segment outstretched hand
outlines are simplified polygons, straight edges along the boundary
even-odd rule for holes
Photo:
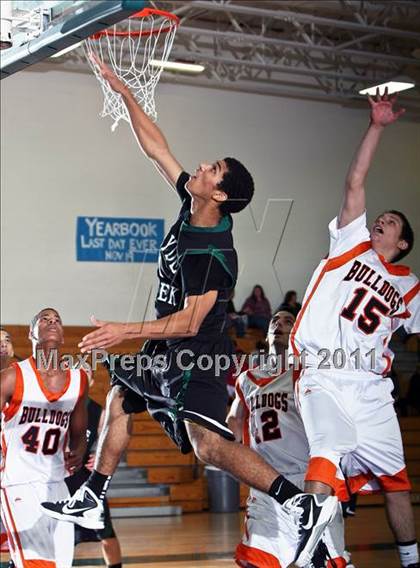
[[[102,76],[109,84],[112,89],[116,92],[122,94],[127,91],[127,87],[116,75],[109,67],[98,58],[96,54],[92,53],[88,56],[92,62],[99,71]]]
[[[90,352],[94,349],[104,349],[118,344],[128,338],[128,324],[113,322],[108,322],[96,319],[94,315],[91,318],[92,325],[99,328],[83,337],[81,342],[78,345],[82,353]]]
[[[389,97],[388,94],[388,90],[386,87],[384,94],[381,96],[378,88],[376,92],[376,96],[375,98],[368,96],[369,103],[371,108],[371,122],[375,125],[384,127],[394,122],[405,112],[404,107],[396,111],[393,108],[397,99],[397,96]]]

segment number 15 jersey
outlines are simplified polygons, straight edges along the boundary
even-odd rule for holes
[[[418,279],[407,266],[391,264],[373,250],[367,225],[365,212],[346,226],[337,228],[337,217],[329,224],[330,240],[329,256],[323,260],[315,271],[305,294],[302,307],[290,336],[291,349],[296,357],[303,353],[303,366],[336,372],[342,368],[344,372],[386,375],[390,370],[394,353],[387,347],[394,331],[403,324],[408,333],[420,333],[420,288]]]
[[[48,483],[60,481],[67,475],[64,460],[64,451],[66,450],[71,414],[87,386],[86,374],[80,370],[68,370],[66,383],[60,392],[52,392],[47,390],[39,373],[34,358],[30,358],[15,364],[16,376],[15,390],[11,401],[2,412],[2,437],[1,441],[2,459],[2,468],[1,483],[3,487],[31,482],[39,482]]]
[[[242,441],[256,451],[274,468],[286,475],[302,474],[306,472],[309,456],[309,448],[303,424],[295,404],[293,378],[293,369],[289,369],[282,373],[275,375],[269,373],[261,367],[243,372],[236,381],[236,394],[241,400],[245,410],[245,416]]]

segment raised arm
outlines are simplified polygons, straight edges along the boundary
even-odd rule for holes
[[[396,121],[405,111],[402,109],[394,111],[393,106],[397,97],[388,98],[387,90],[381,98],[377,90],[376,100],[368,97],[371,109],[370,122],[369,127],[362,140],[358,148],[348,171],[345,183],[344,201],[338,219],[338,228],[346,226],[363,213],[365,209],[365,181],[377,147],[383,131],[384,127]]]
[[[205,318],[216,302],[218,294],[214,289],[204,294],[186,297],[183,309],[168,316],[153,321],[130,323],[109,322],[97,320],[92,316],[91,321],[98,329],[85,336],[79,344],[82,354],[97,348],[107,348],[118,344],[126,340],[146,338],[158,340],[179,337],[192,337],[197,334]]]
[[[131,125],[140,147],[144,154],[156,164],[158,170],[172,186],[175,186],[180,174],[184,170],[171,153],[166,139],[160,129],[145,113],[135,99],[128,87],[115,75],[111,69],[92,55],[94,61],[103,77],[109,84],[112,89],[123,97],[126,106],[131,120]]]

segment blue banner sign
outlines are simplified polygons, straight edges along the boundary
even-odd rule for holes
[[[118,218],[98,217],[77,217],[77,233],[76,237],[77,261],[116,262],[145,262],[154,263],[158,261],[159,248],[163,240],[164,232],[164,219],[158,219]]]

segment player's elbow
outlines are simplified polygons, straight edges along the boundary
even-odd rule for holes
[[[197,326],[193,326],[195,327],[188,326],[188,327],[183,334],[184,336],[189,337],[193,337],[197,336],[199,331],[199,327]]]
[[[364,184],[362,179],[360,177],[360,179],[356,176],[355,176],[350,179],[346,180],[345,189],[346,194],[351,197],[352,196],[356,198],[359,195],[364,192]]]
[[[166,143],[165,145],[159,144],[150,144],[145,148],[146,156],[155,162],[161,167],[163,168],[169,154],[169,148]]]

